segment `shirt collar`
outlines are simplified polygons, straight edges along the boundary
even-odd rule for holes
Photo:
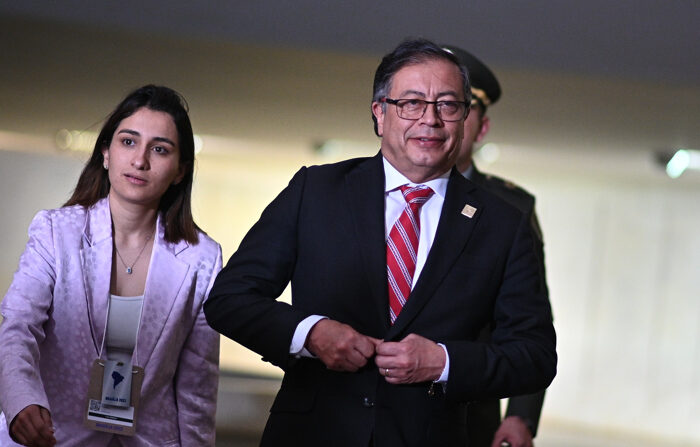
[[[416,186],[416,183],[412,182],[401,173],[394,167],[388,161],[385,157],[382,157],[383,161],[385,176],[385,193],[388,193],[406,184],[410,186]],[[443,198],[445,197],[448,182],[450,175],[450,169],[440,176],[434,179],[428,181],[420,184],[431,187],[435,194],[437,194]]]

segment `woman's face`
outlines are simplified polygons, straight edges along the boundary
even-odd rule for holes
[[[186,171],[179,161],[180,157],[178,135],[177,129],[171,116],[167,113],[142,107],[119,123],[108,148],[103,150],[104,161],[107,166],[110,183],[110,194],[114,199],[130,203],[144,205],[153,208],[157,208],[161,198],[171,185],[180,183]]]

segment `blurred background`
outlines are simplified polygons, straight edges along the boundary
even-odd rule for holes
[[[0,293],[5,294],[26,241],[27,226],[38,209],[59,207],[69,196],[103,119],[129,91],[146,83],[168,84],[188,99],[199,146],[193,206],[197,223],[222,244],[226,260],[262,211],[301,166],[375,154],[379,147],[370,119],[371,80],[381,57],[407,36],[419,36],[465,48],[490,65],[502,84],[503,96],[490,110],[492,128],[475,160],[481,169],[510,179],[537,195],[537,209],[544,234],[548,279],[558,338],[559,374],[547,392],[537,446],[700,446],[700,170],[700,2],[693,0],[588,1],[584,2],[483,0],[465,2],[402,0],[335,2],[132,0],[109,2],[24,0],[0,2],[0,208],[3,212],[0,236]],[[220,445],[256,445],[282,373],[236,343],[222,339],[218,428]],[[674,169],[667,172],[667,162],[680,149]]]

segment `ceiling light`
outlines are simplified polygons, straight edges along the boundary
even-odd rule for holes
[[[666,171],[668,176],[672,178],[677,178],[687,170],[700,170],[700,151],[689,149],[678,149],[666,165]]]
[[[57,132],[55,136],[55,141],[58,148],[62,150],[78,151],[83,152],[89,152],[93,150],[97,137],[97,133],[93,132],[62,129]]]

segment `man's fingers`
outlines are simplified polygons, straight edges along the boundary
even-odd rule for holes
[[[399,342],[385,342],[376,347],[375,365],[379,368],[388,369],[392,371],[387,377],[388,383],[414,383],[438,379],[443,371],[446,359],[444,351],[438,344],[426,338],[414,334],[410,334]]]
[[[373,338],[375,337],[366,336],[366,338],[373,344],[374,350],[381,344],[385,342],[381,339]]]
[[[373,345],[370,343],[358,343],[356,344],[352,344],[343,349],[338,351],[336,357],[336,364],[340,366],[340,370],[349,371],[353,372],[365,366],[370,358],[374,355]]]
[[[402,362],[403,358],[401,355],[403,352],[401,343],[397,342],[383,342],[376,348],[375,365],[380,368],[381,372],[385,372],[385,369],[394,370],[394,377],[398,372],[399,368],[406,367]]]
[[[320,320],[311,330],[307,342],[307,348],[318,357],[329,369],[339,371],[354,371],[366,365],[368,359],[375,354],[375,340],[359,333],[350,326],[330,319]]]
[[[402,353],[402,346],[400,342],[382,342],[376,346],[376,354],[384,356],[395,356]]]
[[[375,355],[377,343],[382,341],[368,336],[361,336],[359,333],[360,337],[355,346],[355,349],[366,359],[370,358]]]

